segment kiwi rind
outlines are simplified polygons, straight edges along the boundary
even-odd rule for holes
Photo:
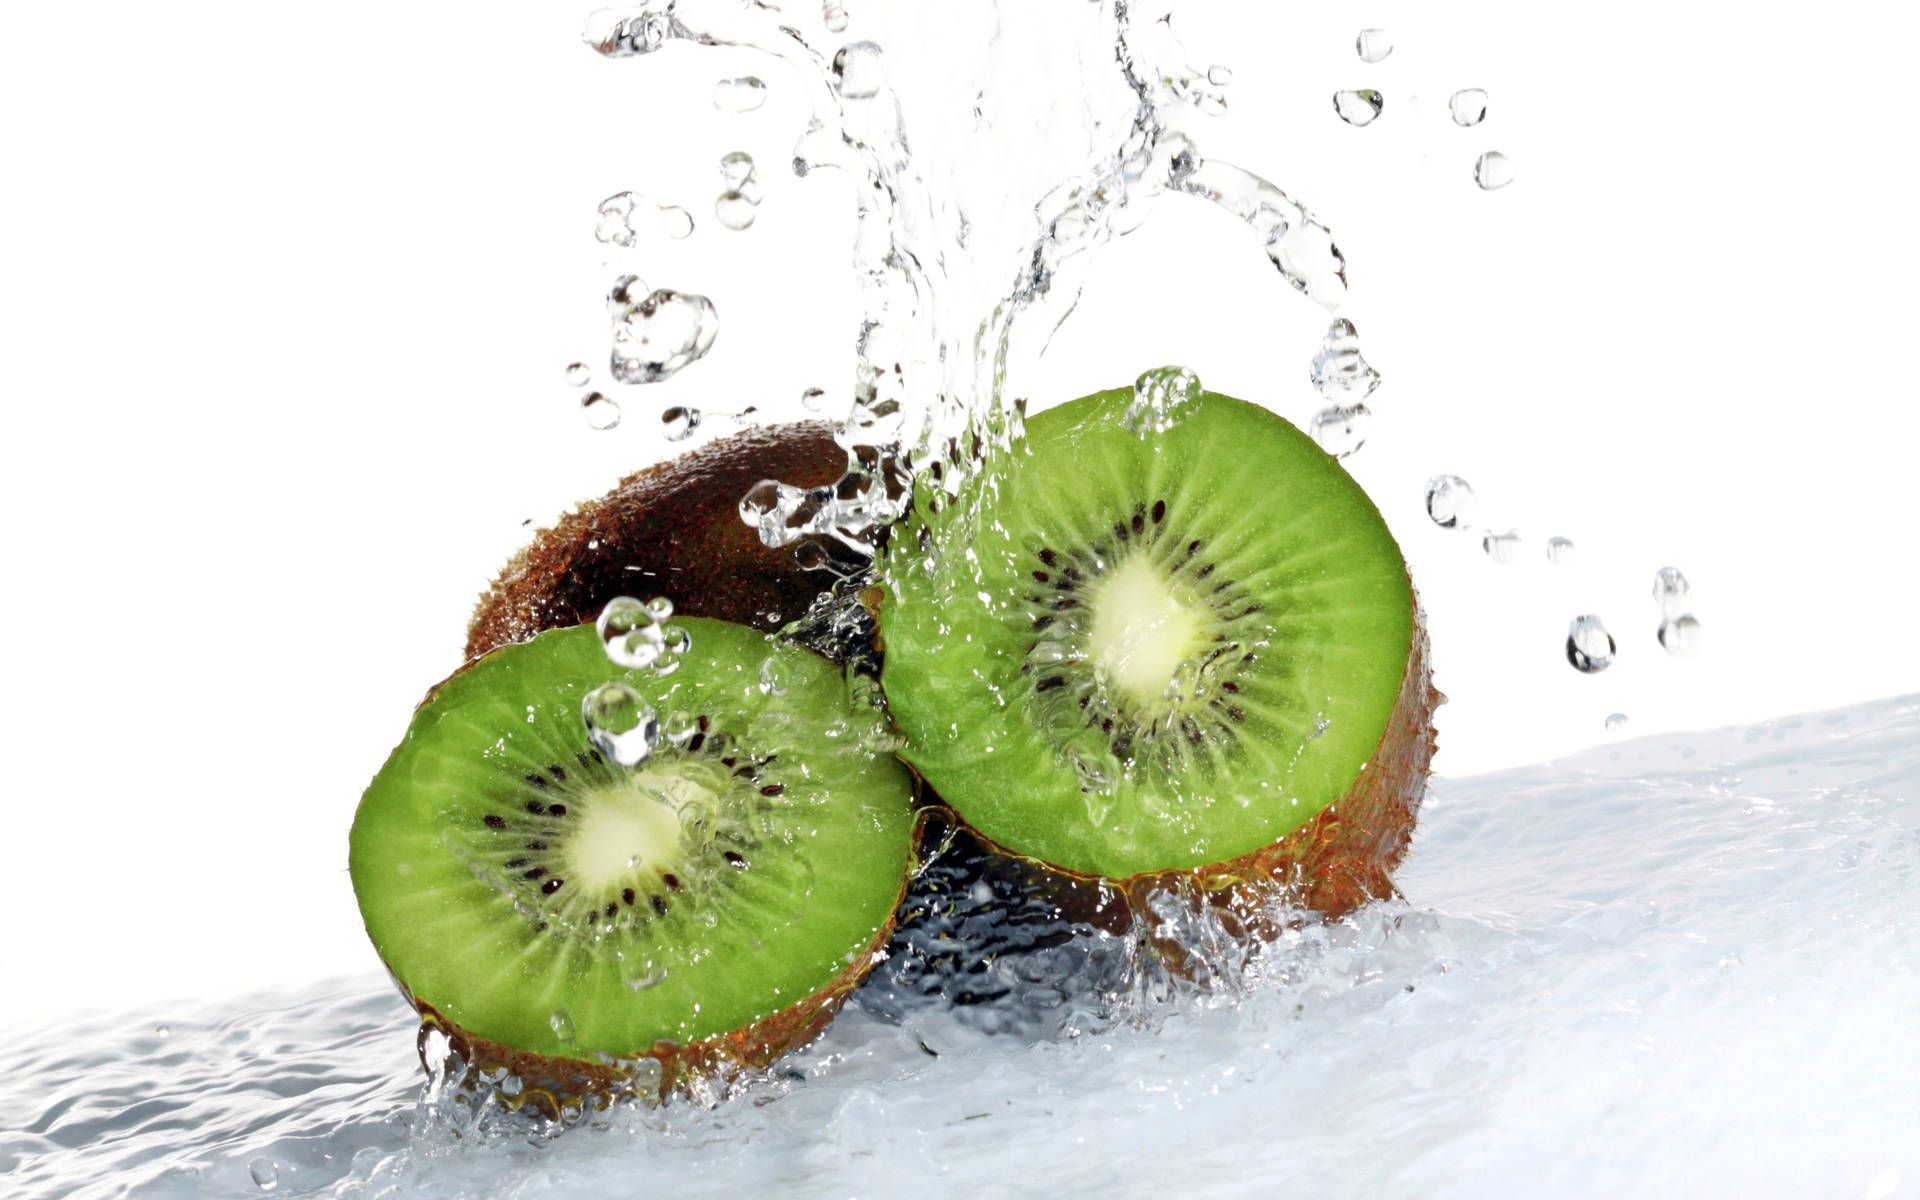
[[[830,580],[822,572],[802,570],[791,547],[770,548],[739,518],[739,501],[756,483],[769,478],[801,487],[826,486],[845,474],[848,460],[827,422],[797,422],[742,431],[630,475],[603,496],[584,502],[543,530],[505,565],[480,599],[467,629],[466,658],[473,659],[500,645],[526,640],[540,631],[594,620],[608,601],[618,596],[666,596],[682,614],[718,618],[771,633],[804,613]]]
[[[818,974],[786,992],[791,1002],[773,1011],[761,1007],[750,1019],[680,1040],[656,1039],[646,1044],[610,1046],[604,1037],[582,1038],[578,1053],[534,1035],[492,1036],[485,1023],[469,1029],[422,972],[418,994],[395,970],[376,925],[394,936],[391,911],[377,923],[368,909],[369,931],[404,993],[426,1021],[443,1029],[467,1062],[484,1070],[493,1065],[509,1066],[527,1085],[521,1096],[551,1107],[570,1097],[610,1088],[632,1069],[620,1063],[648,1056],[662,1062],[664,1087],[724,1063],[761,1065],[821,1031],[848,990],[863,976],[887,941],[911,862],[915,837],[907,804],[912,782],[885,753],[858,752],[876,774],[863,773],[861,811],[880,823],[858,837],[862,861],[895,863],[885,883],[862,884],[857,917],[842,907],[838,925],[858,920],[862,944],[844,949],[834,940]],[[433,689],[417,711],[413,726],[363,800],[362,816],[385,776],[400,780],[388,786],[405,788],[418,756],[409,757],[410,744],[437,720],[471,723],[489,716],[487,708],[463,706],[458,701],[475,696],[517,707],[523,693],[551,688],[561,709],[577,705],[580,686],[620,677],[656,701],[730,694],[745,688],[748,707],[761,702],[751,680],[758,664],[768,655],[780,654],[780,677],[806,711],[803,728],[839,718],[820,711],[825,687],[836,688],[846,708],[846,744],[863,742],[860,726],[876,715],[855,710],[834,667],[801,648],[770,646],[765,638],[741,627],[695,618],[682,621],[694,637],[687,663],[669,679],[619,671],[606,661],[591,627],[549,631],[537,645],[503,648],[467,666]],[[397,855],[418,857],[418,849],[397,849],[406,838],[394,831],[391,802],[385,804],[387,816],[371,821],[356,819],[352,853],[356,890]],[[828,789],[826,803],[833,803],[833,766],[846,752],[795,747],[781,751],[790,769],[808,772]],[[701,647],[728,664],[720,680],[701,686],[692,676],[705,665]],[[890,817],[883,800],[889,772],[897,775],[898,815]],[[561,660],[578,679],[552,675],[553,650],[567,647]],[[723,1001],[715,1000],[705,1018],[695,1016],[685,1028],[712,1023]],[[475,684],[490,678],[507,699],[489,697]],[[779,711],[785,702],[768,700],[769,720],[792,719]],[[467,904],[466,893],[446,897],[457,908]],[[888,840],[898,840],[893,850],[874,857]],[[451,695],[450,705],[436,710],[436,702]],[[422,862],[421,872],[438,869]]]
[[[1256,881],[1266,889],[1282,883],[1292,899],[1326,911],[1340,911],[1391,892],[1390,872],[1405,848],[1433,752],[1431,714],[1440,697],[1431,687],[1429,653],[1423,617],[1397,550],[1364,494],[1342,476],[1335,490],[1350,493],[1341,502],[1349,509],[1361,504],[1379,529],[1378,540],[1390,550],[1401,579],[1399,624],[1406,630],[1405,656],[1396,662],[1399,683],[1376,700],[1378,738],[1348,749],[1354,764],[1343,792],[1318,811],[1303,815],[1298,826],[1206,862],[1192,861],[1125,873],[1083,863],[1045,862],[1027,846],[1006,844],[974,826],[985,841],[1058,874],[1122,886],[1129,892],[1168,886],[1207,893],[1231,891],[1236,881]],[[947,595],[928,583],[922,554],[891,555],[882,572],[890,593],[878,604],[881,639],[890,652],[883,680],[895,715],[910,736],[903,755],[934,789],[953,788],[944,798],[965,816],[967,790],[980,782],[942,762],[938,747],[916,744],[913,733],[969,709],[988,707],[949,682],[992,667],[985,649],[974,656],[981,662],[949,663],[945,651],[931,654],[924,622],[944,604],[968,603],[972,596]],[[1036,417],[1029,423],[1030,445],[1012,454],[1034,453],[1032,435],[1039,434],[1039,457],[1068,462],[1077,479],[1091,479],[1102,471],[1098,446],[1080,444],[1079,431],[1115,421],[1131,395],[1125,389],[1091,396]],[[1233,419],[1277,423],[1299,441],[1305,438],[1265,409],[1211,394],[1204,399],[1214,412],[1231,407]],[[893,546],[940,548],[941,517],[897,530]],[[902,605],[916,606],[920,629],[901,619]],[[1306,442],[1307,452],[1338,472],[1333,462]],[[1209,464],[1188,462],[1186,470],[1203,471]]]

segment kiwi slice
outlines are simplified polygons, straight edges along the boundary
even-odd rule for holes
[[[608,601],[618,596],[668,596],[682,614],[719,618],[773,632],[803,614],[830,577],[800,568],[793,547],[770,548],[739,518],[740,499],[759,481],[771,478],[803,487],[825,487],[847,471],[848,455],[834,440],[832,426],[822,422],[801,422],[743,431],[629,476],[604,495],[582,504],[539,533],[501,571],[483,595],[469,624],[466,654],[471,660],[500,645],[527,639],[540,631],[594,620]]]
[[[1386,874],[1405,847],[1433,748],[1426,638],[1403,558],[1374,505],[1341,467],[1292,425],[1261,407],[1209,392],[1184,405],[1170,428],[1137,433],[1127,418],[1131,389],[1086,396],[1030,419],[1025,441],[987,466],[960,501],[918,515],[892,538],[882,569],[883,685],[910,763],[963,819],[994,845],[1076,875],[1127,881],[1186,871],[1206,880],[1284,876],[1316,907],[1340,910],[1390,889]]]
[[[819,1030],[885,944],[907,874],[913,836],[909,775],[881,746],[879,716],[851,700],[842,673],[820,657],[727,622],[677,618],[691,640],[673,674],[615,670],[592,626],[549,631],[481,657],[433,690],[361,800],[351,833],[350,874],[368,933],[390,972],[426,1018],[447,1028],[471,1063],[506,1064],[546,1098],[594,1090],[648,1055],[661,1061],[664,1082],[715,1059],[762,1063]],[[588,739],[582,700],[611,680],[627,685],[659,720],[658,745],[635,765],[619,766]]]

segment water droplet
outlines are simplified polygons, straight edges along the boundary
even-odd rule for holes
[[[617,380],[630,384],[652,383],[668,378],[707,354],[718,332],[718,316],[711,302],[704,296],[658,288],[624,314],[615,316],[611,370]]]
[[[621,418],[621,410],[616,402],[601,392],[594,391],[584,394],[580,399],[580,405],[590,428],[597,431],[611,430],[619,425]]]
[[[1503,154],[1497,151],[1490,151],[1481,155],[1475,164],[1474,175],[1476,183],[1484,190],[1495,190],[1506,187],[1514,181],[1515,170],[1511,161]]]
[[[1322,398],[1331,404],[1352,404],[1369,398],[1381,383],[1381,375],[1367,363],[1360,351],[1356,328],[1350,320],[1336,319],[1331,325],[1312,361],[1310,374],[1314,386]]]
[[[1333,94],[1333,106],[1340,119],[1354,127],[1364,127],[1372,123],[1380,114],[1384,106],[1384,96],[1374,89],[1340,90]]]
[[[624,274],[617,277],[607,293],[606,303],[610,318],[617,322],[626,318],[647,296],[650,289],[637,275]]]
[[[723,227],[735,231],[743,231],[753,224],[757,215],[757,204],[748,193],[737,189],[731,189],[722,193],[715,201],[715,217]]]
[[[581,715],[592,744],[607,757],[622,766],[634,766],[648,757],[658,740],[658,723],[653,711],[633,687],[615,680],[588,691],[582,701]]]
[[[1677,658],[1690,658],[1699,651],[1703,642],[1703,633],[1700,621],[1690,613],[1662,621],[1658,629],[1658,640],[1670,655]]]
[[[657,986],[667,978],[667,969],[663,966],[654,966],[649,963],[649,969],[642,974],[625,979],[626,986],[633,991],[644,991]]]
[[[1477,499],[1470,485],[1462,478],[1452,475],[1440,475],[1431,479],[1427,485],[1426,506],[1430,518],[1440,527],[1448,529],[1463,529],[1471,527],[1477,514]]]
[[[1365,404],[1355,404],[1350,406],[1332,406],[1315,413],[1310,426],[1310,434],[1322,449],[1338,458],[1350,457],[1364,445],[1372,414]]]
[[[673,602],[668,597],[656,597],[645,602],[644,609],[647,617],[656,623],[665,621],[671,617],[675,610]]]
[[[1588,614],[1578,617],[1570,623],[1565,649],[1568,661],[1575,669],[1588,674],[1598,673],[1611,665],[1616,648],[1614,640],[1596,615]]]
[[[572,362],[565,367],[563,374],[564,381],[571,386],[578,387],[583,386],[591,380],[591,371],[587,364],[580,362]]]
[[[1488,95],[1483,89],[1469,88],[1454,92],[1449,101],[1450,114],[1455,124],[1464,127],[1476,126],[1486,117]]]
[[[572,1043],[576,1035],[575,1022],[572,1014],[564,1007],[552,1011],[549,1020],[550,1028],[557,1039],[564,1043]]]
[[[719,168],[722,179],[729,188],[739,188],[755,178],[756,165],[751,155],[743,151],[733,151],[723,156],[719,161]]]
[[[155,1026],[153,1031],[155,1036],[162,1039],[170,1038],[172,1032],[170,1026],[164,1024],[160,1024]]]
[[[713,90],[712,101],[715,108],[726,112],[741,113],[756,110],[763,105],[767,97],[767,85],[760,79],[752,75],[717,81]]]
[[[1616,731],[1628,725],[1628,716],[1623,713],[1616,712],[1608,715],[1605,719],[1605,728],[1610,731]]]
[[[1510,530],[1503,533],[1488,532],[1483,536],[1482,543],[1483,550],[1492,561],[1502,564],[1513,564],[1520,560],[1523,548],[1523,540],[1517,531]]]
[[[622,596],[608,601],[596,621],[596,628],[610,661],[619,666],[634,669],[646,669],[654,666],[664,651],[664,636],[657,622],[652,619],[643,603],[634,597]]]
[[[835,86],[842,97],[848,99],[867,99],[878,95],[884,80],[881,46],[869,41],[848,43],[837,51],[833,60],[832,69]]]
[[[678,406],[665,408],[661,415],[667,441],[678,442],[690,437],[699,426],[703,415],[700,409]]]
[[[253,1182],[261,1191],[274,1191],[279,1183],[279,1166],[273,1158],[258,1155],[249,1162],[248,1171]]]
[[[763,694],[771,696],[785,695],[787,691],[786,682],[780,669],[773,657],[768,657],[760,664],[758,676],[758,687]]]
[[[810,387],[803,390],[799,400],[804,410],[811,412],[817,412],[821,409],[825,396],[825,391],[817,387]]]
[[[1146,370],[1136,380],[1131,401],[1123,416],[1123,422],[1128,429],[1143,437],[1151,433],[1165,432],[1178,422],[1183,407],[1200,396],[1203,390],[1200,380],[1194,372],[1184,367],[1165,366]]]
[[[846,8],[836,0],[823,0],[822,18],[824,26],[829,32],[838,33],[845,31],[850,20]]]
[[[595,238],[604,244],[626,247],[633,246],[636,235],[630,220],[640,200],[631,192],[622,192],[606,198],[598,205]]]
[[[1547,542],[1546,553],[1548,560],[1555,566],[1569,566],[1575,559],[1575,545],[1571,540],[1564,537],[1552,537]]]
[[[693,218],[685,208],[674,205],[660,207],[658,214],[661,230],[671,239],[680,240],[690,236],[694,228]]]
[[[1679,569],[1669,566],[1660,568],[1655,573],[1652,593],[1654,601],[1663,618],[1676,618],[1691,612],[1690,583]]]
[[[1361,30],[1356,39],[1356,53],[1362,61],[1372,64],[1381,62],[1392,54],[1394,47],[1392,40],[1387,30],[1379,28],[1368,28]]]

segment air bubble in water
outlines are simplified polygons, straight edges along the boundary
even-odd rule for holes
[[[1608,715],[1605,719],[1605,728],[1609,731],[1616,731],[1628,725],[1628,716],[1623,713],[1616,712]]]
[[[1202,394],[1202,384],[1194,372],[1184,367],[1165,366],[1147,370],[1138,377],[1134,386],[1132,399],[1123,415],[1123,422],[1128,429],[1142,436],[1166,431],[1179,421],[1182,408]]]
[[[582,701],[581,714],[591,742],[601,753],[619,765],[631,767],[646,759],[658,741],[658,723],[653,711],[633,688],[622,682],[615,681],[598,686],[587,693]]]
[[[577,387],[586,385],[591,380],[591,371],[587,364],[580,362],[573,362],[566,366],[563,373],[564,380],[568,385]]]
[[[1555,566],[1571,565],[1575,557],[1575,545],[1571,540],[1564,537],[1553,537],[1548,540],[1546,547],[1547,558]]]
[[[549,1025],[556,1038],[564,1043],[570,1043],[574,1041],[576,1034],[575,1021],[570,1011],[564,1008],[557,1008],[550,1013]]]
[[[619,425],[622,414],[617,402],[599,391],[585,393],[580,399],[580,405],[590,428],[597,431],[611,430]]]
[[[690,437],[700,424],[703,415],[700,409],[680,406],[673,406],[665,409],[660,416],[667,440],[677,442]]]
[[[756,110],[764,104],[767,96],[767,86],[762,80],[752,75],[717,81],[713,90],[712,101],[715,108],[726,112],[741,113]]]
[[[1470,88],[1456,91],[1449,100],[1450,115],[1455,124],[1464,127],[1476,126],[1486,117],[1488,95],[1483,89]]]
[[[878,95],[884,79],[881,47],[870,41],[860,41],[841,47],[835,54],[832,65],[832,72],[835,86],[841,96],[847,99],[867,99]]]
[[[838,33],[846,31],[849,21],[847,10],[836,0],[823,0],[822,17],[824,26],[829,32]]]
[[[748,192],[738,189],[728,189],[715,200],[715,217],[723,227],[735,231],[743,231],[753,224],[757,215],[757,205]]]
[[[1385,99],[1379,91],[1371,89],[1337,91],[1333,95],[1333,107],[1341,119],[1348,124],[1357,127],[1364,127],[1371,124],[1382,112]]]
[[[1367,363],[1360,351],[1355,325],[1346,319],[1335,319],[1311,363],[1311,379],[1320,396],[1331,404],[1352,404],[1369,398],[1381,382],[1381,375]]]
[[[1380,28],[1369,28],[1361,30],[1356,39],[1356,52],[1361,60],[1370,64],[1382,62],[1393,52],[1394,46],[1388,31]]]
[[[1474,166],[1474,179],[1483,190],[1496,190],[1507,186],[1515,180],[1515,170],[1511,161],[1503,154],[1497,151],[1488,151],[1480,156]]]
[[[1658,569],[1655,573],[1652,596],[1663,618],[1673,619],[1691,612],[1690,584],[1679,569],[1669,566]]]
[[[1355,404],[1348,406],[1331,406],[1315,414],[1310,425],[1311,436],[1322,449],[1338,458],[1345,458],[1355,453],[1364,445],[1372,414],[1365,404]]]
[[[249,1164],[249,1174],[254,1184],[262,1191],[274,1191],[279,1183],[279,1168],[276,1161],[266,1156],[260,1156],[252,1159]]]
[[[1700,650],[1703,640],[1702,626],[1697,618],[1688,613],[1662,621],[1658,629],[1658,639],[1663,648],[1672,656],[1678,658],[1690,658]]]
[[[1440,527],[1448,529],[1470,528],[1477,514],[1477,499],[1470,485],[1462,478],[1452,475],[1440,475],[1431,479],[1427,485],[1426,506],[1430,518]]]
[[[717,336],[718,321],[716,309],[706,297],[659,288],[615,319],[611,360],[611,372],[621,383],[636,384],[652,383],[668,378],[705,355]]]
[[[1565,649],[1568,661],[1575,669],[1588,674],[1598,673],[1611,665],[1616,648],[1615,643],[1598,616],[1586,613],[1570,623]]]

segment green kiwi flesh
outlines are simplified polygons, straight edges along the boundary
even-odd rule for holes
[[[474,1041],[542,1058],[600,1064],[707,1042],[748,1028],[809,1033],[818,1021],[775,1019],[826,993],[837,999],[864,970],[889,927],[907,872],[913,835],[909,776],[883,748],[875,711],[851,701],[841,672],[823,659],[740,626],[699,618],[675,618],[692,640],[671,675],[614,668],[591,625],[552,630],[479,658],[432,691],[362,799],[351,831],[350,874],[369,936],[391,972],[423,1013]],[[660,719],[663,735],[652,753],[634,767],[616,766],[591,744],[582,717],[583,697],[613,679],[630,685]]]
[[[1142,436],[1126,420],[1130,388],[1090,395],[1030,418],[1025,440],[991,462],[959,498],[929,512],[921,494],[913,521],[895,532],[880,571],[886,592],[879,611],[884,693],[907,743],[901,754],[959,815],[996,846],[1073,873],[1119,879],[1259,857],[1357,788],[1371,759],[1406,761],[1408,817],[1425,779],[1426,754],[1387,753],[1401,742],[1430,753],[1432,705],[1416,603],[1401,553],[1375,506],[1339,465],[1284,419],[1256,405],[1209,392],[1187,403],[1171,428]]]

